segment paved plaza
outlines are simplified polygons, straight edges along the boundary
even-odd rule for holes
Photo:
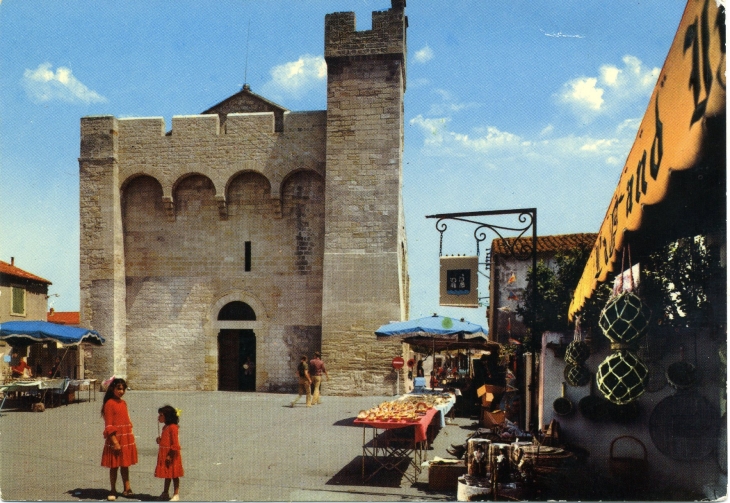
[[[398,474],[383,471],[365,483],[361,476],[363,428],[351,425],[357,413],[392,397],[334,397],[324,396],[321,405],[305,408],[303,397],[295,408],[288,407],[295,395],[287,394],[224,392],[155,392],[130,389],[126,395],[139,453],[139,463],[130,468],[130,477],[136,500],[155,501],[162,491],[163,480],[153,477],[157,454],[156,438],[158,434],[157,408],[168,403],[181,410],[180,437],[185,475],[181,480],[181,499],[191,501],[445,501],[457,499],[455,492],[428,490],[428,470],[423,471],[415,485]],[[109,490],[108,469],[100,466],[104,424],[100,414],[103,394],[97,393],[96,401],[82,401],[47,409],[42,414],[17,407],[9,400],[0,418],[0,486],[2,500],[72,501],[105,500]],[[452,443],[462,443],[470,432],[472,420],[457,417],[454,423],[441,429],[426,457],[449,457],[444,450]],[[129,500],[119,496],[119,503]],[[120,478],[116,489],[122,489]]]

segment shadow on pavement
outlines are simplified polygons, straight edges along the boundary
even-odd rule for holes
[[[369,480],[363,481],[362,470],[362,456],[357,456],[349,463],[325,483],[328,485],[366,486],[373,487],[401,487],[403,475],[396,470],[388,470],[382,469],[374,475]],[[366,477],[376,471],[378,466],[374,460],[366,458],[365,463],[365,471]],[[407,469],[410,458],[404,458],[399,465],[399,469]],[[410,483],[406,479],[406,483]]]
[[[81,500],[106,501],[109,494],[109,489],[87,488],[85,489],[77,488],[67,491],[67,493]],[[158,496],[142,493],[136,493],[127,497],[117,494],[117,501],[122,501],[126,500],[135,501],[161,501]]]
[[[350,426],[361,427],[361,425],[358,425],[354,424],[354,420],[358,417],[354,416],[353,416],[348,418],[342,419],[333,423],[333,425],[338,426]]]

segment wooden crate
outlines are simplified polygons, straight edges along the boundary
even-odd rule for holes
[[[481,400],[482,406],[490,406],[496,397],[502,398],[500,397],[505,393],[505,388],[503,387],[491,385],[483,385],[477,389],[477,395]]]
[[[489,407],[482,407],[481,426],[487,428],[494,426],[504,424],[506,416],[506,412],[501,410],[493,411],[489,411]]]
[[[428,477],[429,489],[436,490],[443,490],[456,491],[458,486],[458,477],[467,473],[467,468],[463,460],[459,460],[458,462],[446,464],[431,464],[429,467],[429,473]]]

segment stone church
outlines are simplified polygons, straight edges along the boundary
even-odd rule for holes
[[[377,341],[373,331],[386,322],[408,318],[409,295],[406,237],[402,198],[403,100],[406,84],[406,31],[405,0],[392,0],[390,9],[372,12],[372,30],[356,31],[354,12],[326,15],[324,52],[327,65],[327,110],[293,112],[254,93],[248,87],[198,115],[175,115],[168,131],[163,117],[117,118],[111,115],[81,118],[80,173],[81,324],[103,333],[107,344],[87,354],[86,368],[92,377],[125,376],[133,389],[168,390],[288,391],[296,389],[295,367],[301,355],[321,351],[331,378],[322,388],[325,394],[371,395],[395,393],[396,376],[391,369],[391,358],[402,354],[402,343]]]

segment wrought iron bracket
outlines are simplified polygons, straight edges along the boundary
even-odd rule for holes
[[[475,225],[474,236],[476,243],[477,256],[479,256],[480,244],[488,238],[487,231],[492,231],[500,239],[507,256],[521,261],[532,260],[531,281],[533,286],[531,296],[533,311],[531,318],[528,322],[532,340],[529,350],[535,353],[540,353],[539,341],[540,337],[535,333],[536,323],[534,308],[537,304],[537,208],[531,208],[426,215],[426,218],[437,219],[436,228],[440,235],[439,252],[439,257],[442,257],[444,232],[448,229],[447,220]],[[528,428],[532,431],[536,431],[536,420],[537,416],[536,403],[537,391],[535,379],[535,357],[532,361],[531,382],[528,383],[528,392],[532,397],[532,411]],[[488,222],[489,218],[495,218],[512,215],[516,216],[517,224],[504,225]],[[485,261],[485,271],[490,269],[491,258],[488,251]],[[527,231],[531,231],[531,239],[519,239],[530,236]]]

